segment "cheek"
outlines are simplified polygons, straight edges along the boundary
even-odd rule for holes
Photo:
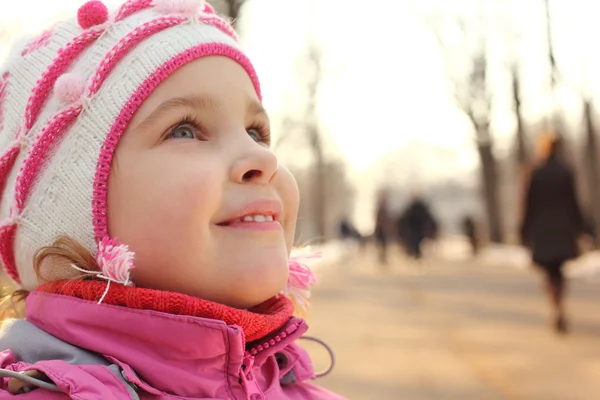
[[[120,237],[130,245],[138,247],[142,245],[141,240],[147,245],[157,241],[165,242],[184,237],[202,235],[202,230],[206,228],[213,210],[219,202],[214,175],[202,170],[199,162],[181,157],[138,157],[137,162],[129,162],[127,166],[120,164],[116,170],[112,171],[109,186],[109,220],[111,235]]]
[[[285,228],[285,236],[288,252],[291,251],[294,239],[295,229],[299,205],[299,192],[297,184],[291,173],[286,168],[281,167],[276,184],[277,190],[283,203],[285,212],[284,220]]]

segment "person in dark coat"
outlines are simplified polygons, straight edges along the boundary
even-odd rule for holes
[[[555,137],[545,137],[541,147],[547,150],[542,162],[532,172],[526,196],[523,222],[521,228],[521,238],[523,242],[532,251],[532,259],[545,273],[547,291],[554,314],[553,324],[556,331],[560,333],[566,332],[567,328],[564,308],[565,280],[563,272],[563,266],[565,262],[578,256],[578,238],[584,229],[584,222],[577,198],[574,174],[571,168],[559,157],[560,143]]]
[[[435,238],[437,234],[437,223],[428,206],[419,194],[414,194],[411,202],[405,210],[400,216],[397,223],[398,230],[408,254],[417,259],[422,259],[422,243],[425,238]]]

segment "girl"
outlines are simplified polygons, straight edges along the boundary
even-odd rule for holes
[[[0,334],[0,398],[33,399],[337,399],[341,398],[306,381],[316,377],[306,352],[294,342],[308,330],[305,322],[293,316],[293,303],[278,293],[303,293],[313,279],[308,270],[288,261],[298,208],[298,189],[290,173],[279,165],[269,146],[269,119],[262,106],[258,78],[249,60],[241,51],[234,31],[202,0],[130,0],[112,13],[98,0],[83,4],[74,19],[59,23],[35,39],[16,47],[0,74],[0,218],[0,255],[4,269],[26,295],[26,319],[6,320]]]

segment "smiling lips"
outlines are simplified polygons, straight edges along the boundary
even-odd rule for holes
[[[232,218],[218,225],[224,227],[257,230],[281,230],[282,228],[280,221],[281,209],[281,203],[276,200],[266,199],[252,202],[248,204],[243,208]]]

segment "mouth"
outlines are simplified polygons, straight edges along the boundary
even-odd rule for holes
[[[248,204],[229,218],[216,224],[219,226],[226,227],[246,228],[261,229],[268,229],[281,228],[280,218],[281,214],[281,204],[275,200],[260,200]]]
[[[243,217],[241,217],[229,222],[229,224],[233,223],[250,222],[264,223],[265,222],[271,222],[275,221],[275,217],[271,214],[265,213],[263,214],[259,214],[247,215]]]

